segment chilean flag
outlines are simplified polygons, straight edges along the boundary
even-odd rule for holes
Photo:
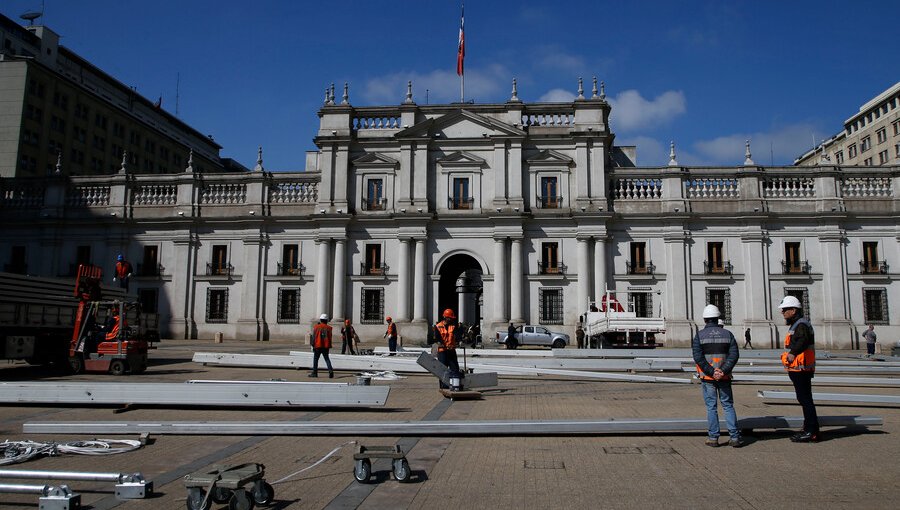
[[[465,53],[464,30],[464,5],[461,11],[461,20],[459,32],[458,45],[457,68],[457,74],[461,77],[464,73],[464,61]]]

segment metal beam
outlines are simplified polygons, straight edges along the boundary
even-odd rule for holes
[[[900,375],[900,367],[896,367],[886,366],[882,367],[876,366],[840,366],[824,365],[817,362],[816,369],[816,374],[845,374],[868,375]],[[758,366],[737,365],[732,371],[736,374],[756,374],[773,373],[782,374],[786,373],[784,367],[779,363],[778,365]],[[683,371],[690,372],[695,372],[697,367],[683,367]]]
[[[9,493],[36,494],[40,495],[38,505],[41,510],[58,510],[81,509],[81,495],[74,493],[65,485],[56,486],[44,485],[0,484],[0,493]]]
[[[818,402],[841,402],[864,403],[895,404],[900,404],[900,396],[892,395],[851,394],[834,393],[813,393],[814,400]],[[757,396],[767,399],[796,401],[796,396],[794,392],[784,391],[759,391]]]
[[[450,386],[450,379],[449,368],[431,355],[430,352],[422,352],[416,360],[417,364],[421,366],[434,375],[448,387]],[[467,374],[462,379],[462,386],[464,390],[482,387],[492,387],[498,385],[497,377],[496,373],[483,372]]]
[[[900,378],[850,377],[816,376],[813,380],[813,386],[857,386],[880,387],[900,387]],[[762,383],[769,384],[792,384],[787,375],[743,375],[737,374],[732,382],[737,383],[758,384]]]
[[[462,436],[535,436],[617,434],[707,432],[707,418],[695,419],[676,418],[664,419],[626,419],[565,420],[497,420],[481,421],[469,420],[381,422],[377,421],[349,422],[204,422],[200,421],[160,422],[145,421],[135,422],[36,422],[23,424],[23,434],[133,434],[146,433],[160,435],[236,435],[259,436],[289,435],[308,436],[422,436],[439,437]],[[761,416],[738,419],[738,427],[744,429],[773,429],[800,428],[803,423],[803,417]],[[820,426],[878,426],[883,424],[883,418],[876,416],[819,416]],[[721,426],[726,427],[723,419]]]
[[[45,471],[0,469],[0,478],[27,479],[54,480],[65,480],[111,482],[115,483],[115,491],[117,499],[123,500],[128,499],[140,499],[148,497],[153,491],[153,483],[144,479],[141,473],[115,473],[93,472],[63,471]]]
[[[208,384],[99,382],[67,382],[63,384],[52,382],[12,382],[0,383],[0,403],[101,404],[136,404],[192,406],[261,407],[337,407],[384,406],[390,390],[390,386],[360,386],[343,383],[313,384],[292,383],[284,384],[245,384],[240,382]]]
[[[292,351],[292,355],[263,355],[199,352],[194,354],[193,361],[207,365],[257,367],[302,369],[311,367],[313,354],[309,352]],[[362,371],[383,371],[388,370],[396,372],[427,373],[425,369],[417,365],[412,358],[366,356],[331,354],[330,358],[335,370]]]

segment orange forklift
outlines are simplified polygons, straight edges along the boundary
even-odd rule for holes
[[[80,264],[76,278],[75,295],[79,300],[69,353],[69,364],[72,372],[76,374],[84,372],[107,372],[114,375],[137,374],[146,371],[148,354],[153,342],[159,339],[158,334],[145,328],[141,317],[140,302],[116,301],[103,301],[100,285],[102,272],[100,267]]]

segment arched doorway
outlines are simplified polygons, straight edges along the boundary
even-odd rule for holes
[[[441,264],[438,288],[438,315],[445,309],[449,308],[455,311],[460,322],[464,322],[471,325],[477,323],[480,327],[481,318],[483,286],[482,281],[482,267],[475,258],[466,254],[457,254],[451,256]],[[436,320],[440,319],[439,315]]]

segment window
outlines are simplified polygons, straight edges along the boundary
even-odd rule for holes
[[[540,182],[540,188],[541,192],[540,201],[540,206],[543,208],[559,208],[561,205],[561,198],[563,197],[558,196],[557,179],[556,177],[541,177]]]
[[[278,289],[277,318],[277,323],[299,323],[300,309],[300,290],[295,288],[285,288],[283,287]]]
[[[869,136],[865,136],[867,137],[862,138],[860,146],[860,152],[865,152],[871,148],[871,137]]]
[[[848,147],[848,156],[849,158],[853,158],[857,156],[857,147],[855,143],[854,144],[850,144]]]
[[[227,245],[212,245],[212,260],[207,265],[207,275],[232,275],[232,267],[228,261],[228,249]]]
[[[706,298],[707,303],[717,306],[722,314],[722,318],[725,324],[731,324],[732,314],[730,296],[730,290],[721,288],[706,288]]]
[[[652,317],[652,311],[653,307],[652,302],[652,292],[631,292],[630,295],[631,302],[630,304],[633,309],[633,311],[637,317]]]
[[[361,305],[361,313],[360,322],[363,324],[381,324],[384,320],[384,288],[366,288],[362,288]]]
[[[75,117],[84,120],[88,119],[89,112],[89,108],[85,105],[80,103],[76,103],[74,113]]]
[[[800,251],[800,242],[785,242],[785,258],[782,262],[783,266],[783,272],[786,274],[809,273],[809,267],[807,261],[801,260]]]
[[[141,276],[159,276],[161,273],[158,258],[159,247],[155,245],[144,246],[142,263],[138,264],[137,273]]]
[[[561,288],[539,288],[539,309],[540,324],[563,324],[563,297]]]
[[[216,288],[207,288],[207,300],[206,323],[227,323],[228,307],[228,289]]]
[[[25,246],[12,246],[10,252],[10,262],[4,266],[4,271],[11,273],[26,274],[27,270],[26,257],[25,258],[26,253]]]
[[[287,244],[282,246],[282,254],[281,261],[278,265],[278,275],[285,276],[297,276],[302,274],[302,266],[300,265],[299,248],[299,244]]]
[[[888,324],[889,322],[887,295],[886,289],[882,288],[863,288],[864,319],[865,324]]]
[[[59,118],[52,114],[51,119],[51,126],[50,124],[51,129],[56,131],[60,133],[64,133],[65,131],[66,123],[64,119]]]
[[[474,201],[469,192],[469,178],[454,178],[450,209],[472,209]]]
[[[834,152],[834,156],[836,164],[842,164],[844,161],[844,157],[843,152],[842,150]]]
[[[801,315],[809,320],[810,320],[809,294],[807,288],[784,288],[784,296],[794,296],[800,301],[802,309],[801,310]]]
[[[883,164],[882,165],[887,163],[889,158],[888,155],[888,150],[884,150],[880,152],[879,153],[879,164]]]
[[[644,242],[632,242],[630,245],[630,260],[627,269],[628,274],[647,274],[653,272],[652,264],[647,262],[646,243]]]
[[[886,263],[878,259],[878,242],[863,242],[863,260],[860,260],[861,272],[871,274],[886,273],[887,271]]]
[[[151,313],[153,314],[158,313],[158,289],[152,288],[138,288],[138,300],[141,305],[141,309],[142,313]]]
[[[363,210],[385,210],[385,201],[383,195],[383,179],[368,179],[366,188],[367,190],[363,205]]]
[[[900,143],[899,143],[895,145],[895,157],[896,159],[900,159]]]
[[[896,136],[900,135],[900,120],[899,120],[892,122],[893,131],[893,135]]]
[[[863,163],[865,167],[866,166],[872,166],[873,164],[873,158],[871,157],[864,159]]]
[[[724,260],[724,246],[722,242],[707,242],[707,260],[704,264],[706,274],[731,274],[732,267],[729,261]]]
[[[81,246],[77,246],[76,251],[76,269],[78,265],[91,265],[91,247],[88,245],[83,245]]]
[[[540,262],[540,274],[557,274],[561,272],[558,255],[558,243],[554,242],[546,242],[542,244],[541,254],[542,252],[542,258]]]
[[[879,144],[883,143],[887,140],[886,128],[883,127],[876,132],[877,142]]]
[[[385,268],[382,262],[381,244],[366,244],[365,253],[366,258],[364,263],[363,270],[363,275],[381,275],[385,274]]]

